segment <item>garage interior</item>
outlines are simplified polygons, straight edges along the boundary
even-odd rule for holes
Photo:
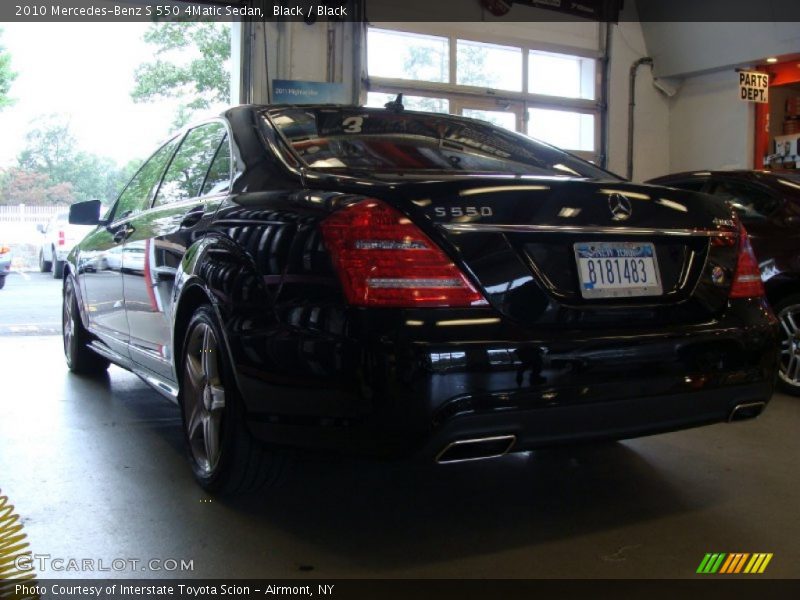
[[[48,572],[50,577],[343,578],[693,578],[704,555],[713,552],[763,552],[775,555],[763,577],[795,578],[800,558],[800,483],[796,475],[800,444],[800,398],[776,392],[764,414],[754,421],[717,425],[616,443],[557,448],[456,465],[366,461],[332,456],[299,457],[276,490],[234,499],[217,499],[201,492],[187,467],[178,411],[136,376],[113,365],[104,377],[91,379],[70,374],[64,361],[60,324],[61,282],[44,273],[12,273],[0,297],[0,362],[3,374],[0,406],[0,491],[12,501],[34,555],[110,561],[116,558],[192,560],[194,570],[179,573],[122,569],[104,573]],[[799,130],[787,125],[786,100],[800,95],[800,24],[793,22],[671,22],[643,2],[625,2],[617,23],[536,19],[537,10],[514,4],[509,17],[493,16],[476,0],[458,12],[463,20],[449,21],[450,4],[382,1],[367,7],[386,20],[362,22],[274,20],[232,23],[232,96],[242,103],[273,103],[276,80],[333,83],[348,103],[380,106],[399,92],[426,109],[486,118],[523,133],[560,136],[548,141],[572,144],[566,149],[637,182],[669,173],[714,169],[796,169]],[[518,81],[501,90],[459,81],[459,40],[519,56]],[[448,62],[439,75],[408,81],[374,60],[394,38],[396,43],[444,44]],[[740,100],[737,68],[788,74],[766,107]],[[531,65],[541,57],[574,76],[563,96],[537,91]],[[570,135],[546,127],[552,116],[561,115]],[[794,136],[794,147],[775,146],[779,136]]]

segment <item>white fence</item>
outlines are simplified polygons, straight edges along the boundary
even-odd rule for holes
[[[30,224],[47,223],[54,216],[58,213],[66,210],[65,206],[27,206],[23,204],[13,205],[0,206],[0,223],[7,224]]]

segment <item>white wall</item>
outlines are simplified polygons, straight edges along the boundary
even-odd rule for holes
[[[686,78],[679,92],[670,102],[670,124],[668,139],[670,172],[703,169],[752,168],[754,136],[754,109],[752,104],[738,99],[738,75],[732,68],[717,72]]]
[[[641,181],[668,173],[670,169],[670,162],[668,134],[670,127],[669,100],[652,85],[653,77],[651,69],[647,66],[642,66],[637,70],[634,139],[634,160],[633,181]],[[647,50],[640,23],[622,21],[612,29],[609,104],[609,170],[625,176],[627,167],[627,139],[630,66],[635,60],[649,55]]]

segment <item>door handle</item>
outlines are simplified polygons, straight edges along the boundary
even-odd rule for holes
[[[135,228],[125,225],[116,231],[113,235],[113,240],[117,243],[121,243],[129,237],[135,230]]]
[[[202,220],[205,214],[205,206],[199,206],[192,209],[185,214],[180,224],[180,228],[188,228],[192,227],[198,223]]]

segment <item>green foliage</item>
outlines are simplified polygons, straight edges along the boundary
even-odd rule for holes
[[[11,55],[6,51],[4,47],[0,45],[0,110],[14,103],[9,95],[12,82],[16,79],[17,75],[11,68]],[[2,35],[2,29],[0,29],[0,35]]]
[[[78,201],[97,199],[107,203],[115,200],[123,185],[129,180],[136,168],[136,160],[120,168],[110,159],[79,150],[76,141],[63,117],[52,115],[40,119],[38,126],[32,129],[26,136],[26,145],[18,157],[18,165],[5,171],[0,180],[0,204],[68,204]]]
[[[230,77],[231,29],[228,24],[209,22],[168,22],[152,24],[143,38],[146,42],[155,46],[155,61],[141,64],[135,71],[136,84],[130,95],[135,102],[153,102],[167,98],[181,99],[182,103],[172,125],[178,129],[191,120],[198,111],[205,110],[215,103],[230,103]]]
[[[404,60],[404,77],[412,80],[435,81],[447,82],[449,78],[449,55],[443,52],[436,52],[427,47],[411,46],[406,49]],[[485,65],[486,57],[482,47],[471,45],[460,46],[457,57],[458,75],[458,84],[490,88],[494,88],[498,82],[497,74],[488,71]],[[436,112],[442,112],[442,105],[440,100],[435,98],[422,98],[411,102],[406,102],[406,108],[423,111]]]

